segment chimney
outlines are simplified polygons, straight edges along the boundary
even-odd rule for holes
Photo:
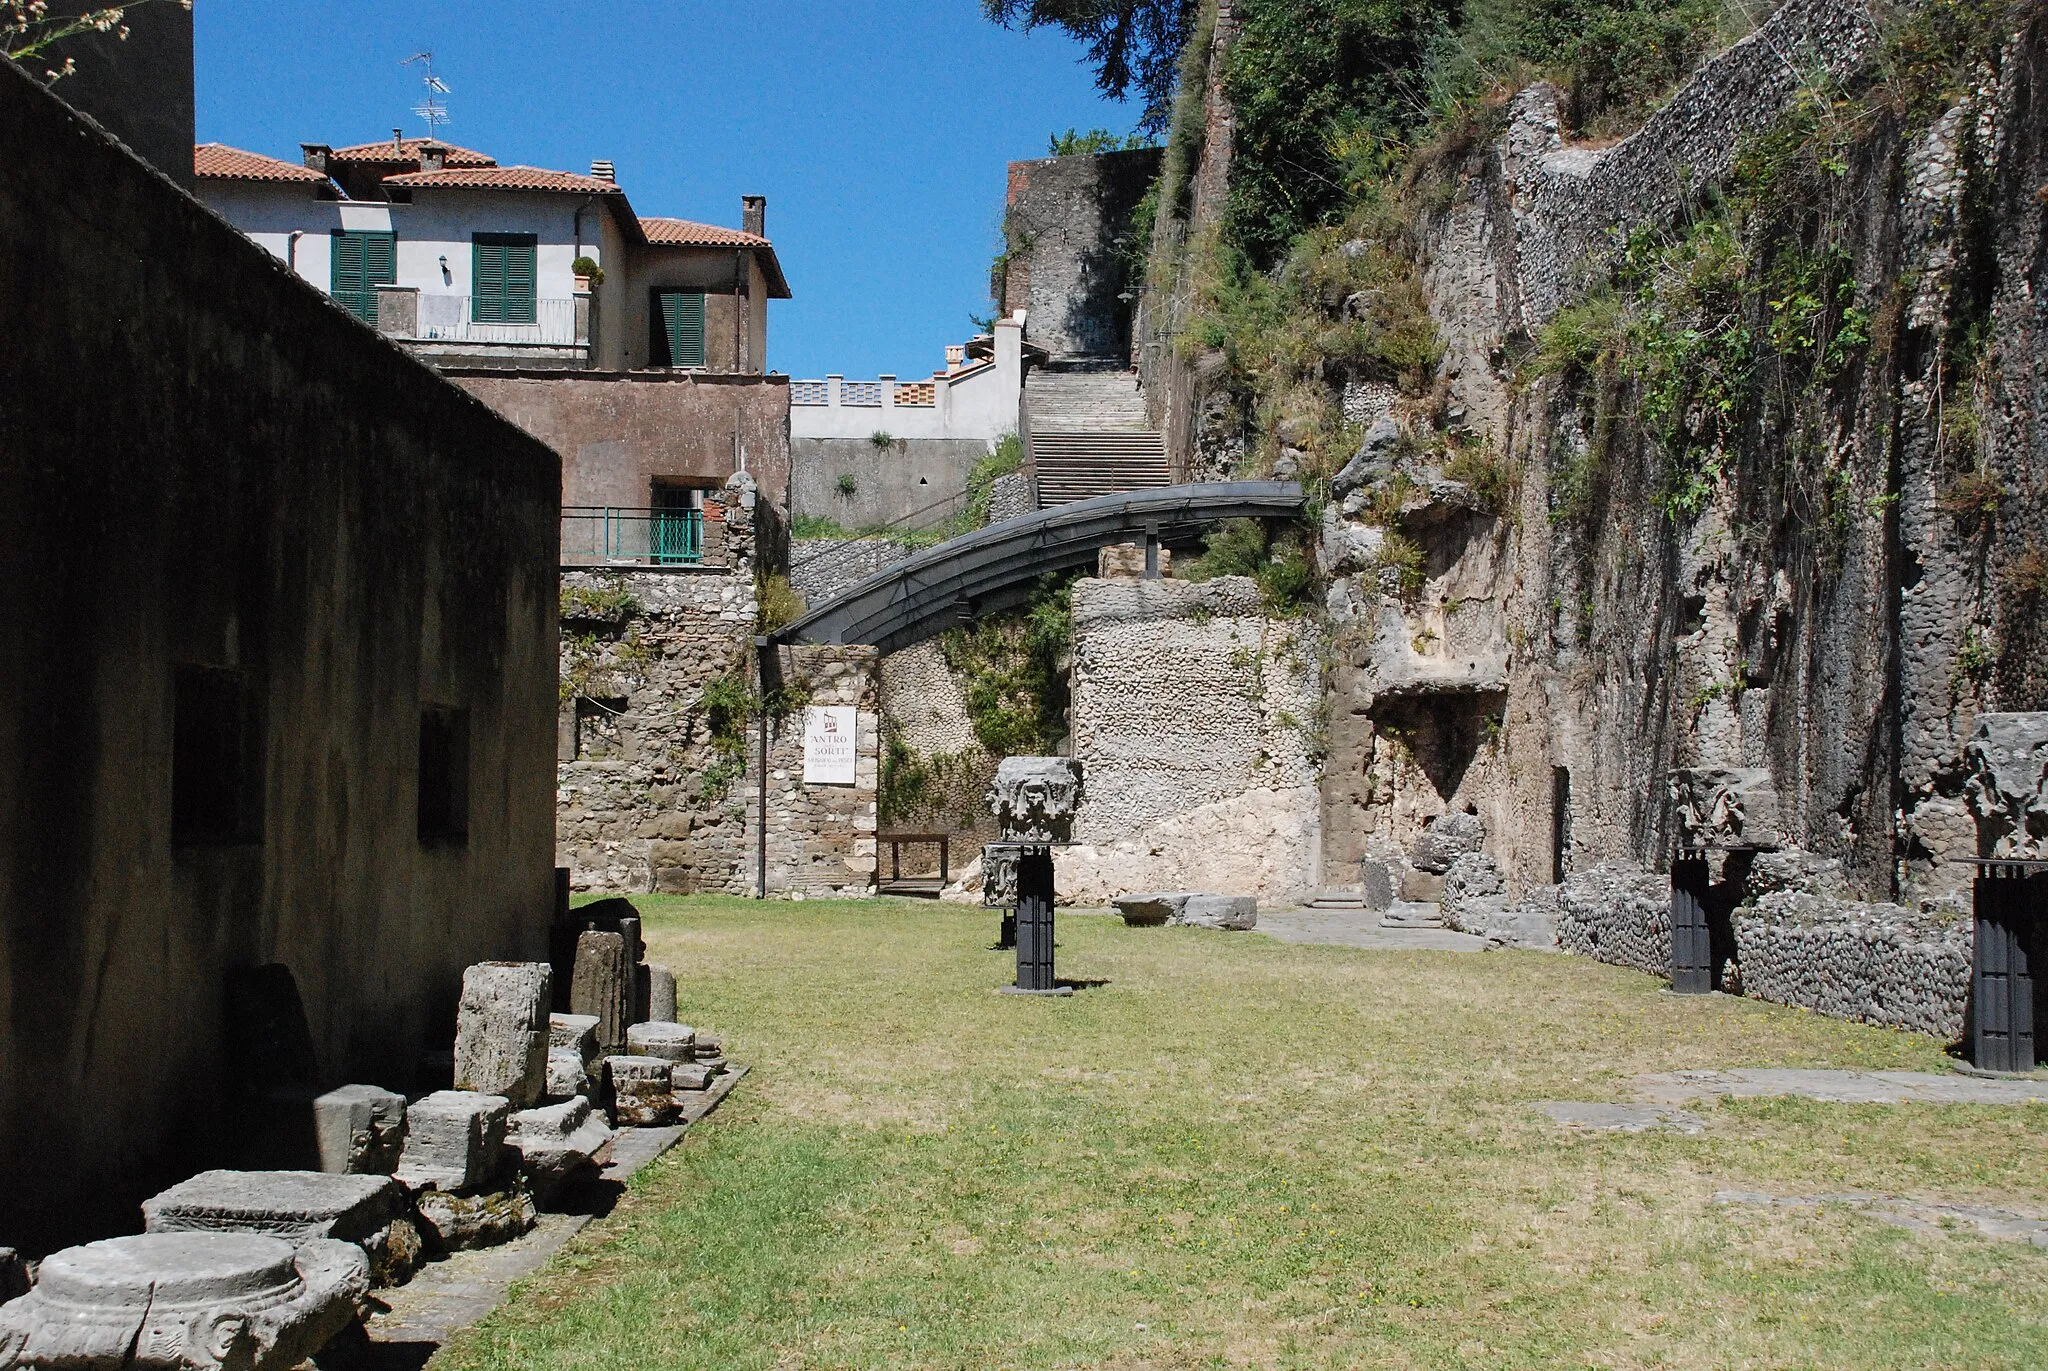
[[[402,127],[393,127],[393,142],[394,154],[402,157],[403,149]]]
[[[424,142],[420,148],[421,170],[426,171],[440,171],[444,169],[448,150],[446,146],[431,142]]]
[[[330,145],[314,143],[301,143],[302,159],[305,166],[326,175],[329,169],[329,159],[332,150]]]
[[[745,232],[760,237],[765,237],[765,197],[758,195],[744,195],[742,199],[742,227]]]
[[[592,160],[590,167],[590,173],[593,178],[611,183],[616,184],[616,172],[615,165],[611,160]]]

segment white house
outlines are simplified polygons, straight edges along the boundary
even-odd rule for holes
[[[428,356],[451,361],[618,369],[661,368],[760,374],[766,370],[767,300],[791,298],[764,225],[765,201],[744,198],[741,229],[636,215],[606,162],[586,174],[499,164],[487,154],[442,143],[394,136],[392,140],[340,148],[306,143],[300,165],[214,143],[194,149],[198,194],[225,218],[359,316]],[[580,259],[597,268],[588,278],[573,270]]]

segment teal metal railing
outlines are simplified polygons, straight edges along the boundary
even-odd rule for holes
[[[704,511],[700,510],[564,506],[561,515],[561,560],[566,565],[631,563],[672,566],[707,565]]]

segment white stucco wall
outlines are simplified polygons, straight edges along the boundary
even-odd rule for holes
[[[931,406],[897,406],[885,385],[882,406],[818,405],[791,404],[791,438],[866,439],[879,430],[905,440],[952,439],[979,439],[990,442],[1019,429],[1019,406],[1023,381],[1021,357],[1022,321],[1002,320],[995,325],[993,362],[962,378],[934,377],[936,403]],[[924,377],[904,377],[903,381],[922,381]]]

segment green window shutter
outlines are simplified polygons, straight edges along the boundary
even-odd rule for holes
[[[377,321],[377,284],[395,284],[395,234],[387,231],[341,231],[331,235],[332,245],[330,295],[358,317],[374,326]]]
[[[653,350],[653,365],[686,368],[705,366],[705,296],[701,293],[674,291],[656,291],[655,296]]]
[[[472,320],[481,323],[533,324],[537,319],[537,238],[533,235],[499,234],[478,234],[473,237]]]

